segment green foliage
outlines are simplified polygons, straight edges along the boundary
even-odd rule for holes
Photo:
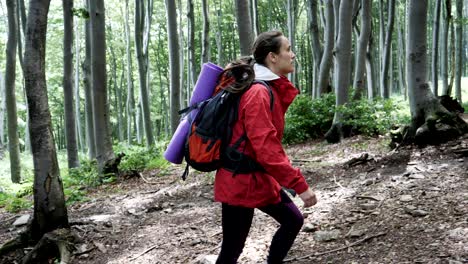
[[[77,17],[82,18],[88,19],[89,17],[89,12],[84,8],[72,8],[72,14]]]
[[[22,197],[18,197],[17,195],[10,193],[4,192],[0,192],[0,207],[4,207],[6,211],[7,211],[11,213],[15,213],[23,209],[26,209],[32,206],[32,201],[29,200]]]
[[[391,100],[375,99],[372,101],[365,99],[355,101],[350,100],[348,104],[337,108],[343,115],[344,122],[343,124],[345,135],[350,136],[359,134],[369,136],[374,136],[388,132],[392,126],[410,123],[410,117],[407,102],[400,100]],[[321,98],[313,100],[308,96],[298,96],[287,112],[286,117],[286,123],[283,141],[288,144],[304,142],[309,139],[322,138],[331,126],[333,120],[335,108],[335,96],[332,94],[326,94]]]
[[[288,144],[303,142],[309,139],[318,138],[322,137],[331,126],[333,120],[335,105],[335,96],[332,94],[326,94],[321,98],[314,100],[309,96],[303,95],[298,96],[289,109],[286,115],[286,123],[284,133],[283,141]]]
[[[168,163],[163,158],[159,149],[155,147],[149,149],[145,147],[141,146],[129,146],[121,144],[116,147],[116,152],[122,152],[126,154],[122,159],[119,165],[119,171],[126,172],[141,171],[146,169],[163,168],[167,167]]]
[[[371,101],[364,99],[352,101],[345,105],[337,108],[343,115],[344,119],[343,125],[345,130],[345,134],[350,136],[359,134],[369,136],[375,136],[380,134],[384,134],[390,130],[392,126],[396,126],[409,123],[409,115],[408,115],[398,111],[403,107],[391,99],[387,100],[378,98]]]
[[[468,102],[466,102],[462,104],[463,109],[464,107],[465,113],[468,113]]]

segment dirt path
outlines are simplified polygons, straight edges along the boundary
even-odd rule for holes
[[[287,148],[293,162],[300,167],[316,190],[319,198],[319,204],[311,209],[303,209],[299,200],[294,199],[306,217],[305,230],[301,232],[288,257],[291,263],[468,263],[468,159],[455,152],[468,148],[468,137],[441,146],[418,149],[401,149],[396,152],[387,152],[384,139],[372,139],[352,138],[334,146],[318,142]],[[212,201],[212,175],[190,175],[188,182],[179,182],[181,168],[173,167],[166,171],[153,171],[144,173],[142,178],[134,178],[111,185],[103,186],[93,192],[90,201],[77,204],[69,208],[69,215],[75,232],[81,237],[83,242],[78,248],[79,253],[73,263],[193,263],[198,256],[205,254],[217,254],[222,237],[220,226],[220,206]],[[260,212],[256,212],[251,231],[239,263],[262,263],[267,253],[269,243],[277,226],[275,222]],[[21,230],[12,227],[13,215],[0,213],[1,243]],[[364,153],[368,153],[368,158],[363,163],[350,166],[345,165],[350,159],[359,157]]]

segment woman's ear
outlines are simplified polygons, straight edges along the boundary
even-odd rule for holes
[[[269,52],[267,56],[267,57],[272,63],[276,63],[277,58],[275,53],[271,52]]]

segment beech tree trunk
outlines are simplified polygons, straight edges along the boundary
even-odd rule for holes
[[[390,96],[390,89],[388,79],[389,71],[390,67],[391,53],[391,47],[393,28],[394,23],[395,5],[395,0],[389,0],[388,21],[386,33],[385,42],[383,53],[383,58],[382,63],[380,84],[381,88],[381,96],[387,100]]]
[[[438,67],[437,69],[438,64],[439,38],[439,29],[440,19],[441,1],[443,0],[436,0],[435,7],[433,22],[433,26],[432,59],[432,90],[435,96],[438,96]]]
[[[372,28],[371,27],[372,5],[372,0],[361,0],[361,30],[358,42],[357,53],[357,59],[355,63],[355,70],[353,86],[355,90],[354,100],[357,100],[361,98],[364,92],[365,86],[365,67],[366,54],[370,36]]]
[[[187,6],[188,12],[187,10],[188,32],[188,55],[189,65],[188,63],[189,70],[188,68],[190,80],[189,82],[191,87],[193,88],[197,79],[196,59],[195,56],[195,24],[194,7],[193,0],[187,0]],[[190,88],[188,92],[190,97],[191,90]],[[218,49],[218,53],[220,52]],[[219,60],[218,63],[220,63]]]
[[[311,47],[313,56],[314,66],[313,73],[318,72],[320,68],[320,65],[322,57],[322,48],[320,42],[320,33],[317,16],[318,16],[318,3],[312,0],[308,2],[307,10],[308,16],[309,28],[311,39]],[[313,87],[316,88],[317,84],[318,78],[314,78],[314,80],[317,80],[312,83]]]
[[[63,54],[64,72],[63,78],[64,100],[65,124],[66,145],[68,161],[68,168],[72,168],[79,167],[79,162],[77,142],[76,131],[75,111],[74,106],[73,75],[73,54],[72,50],[73,46],[73,16],[72,12],[73,6],[73,0],[63,0],[64,31],[63,46]]]
[[[455,91],[456,97],[459,103],[462,104],[461,82],[461,78],[463,73],[463,65],[464,61],[463,46],[463,12],[462,14],[463,6],[463,0],[456,0],[457,17],[457,21],[455,31],[455,54],[456,52],[455,59]]]
[[[427,81],[427,18],[428,0],[409,0],[408,11],[408,30],[406,58],[407,64],[408,90],[411,114],[411,124],[407,131],[403,143],[413,142],[423,145],[425,144],[438,143],[457,137],[468,132],[468,124],[456,115],[449,112],[442,106],[431,91]]]
[[[136,114],[135,107],[134,90],[132,73],[133,71],[131,53],[131,43],[129,21],[129,15],[128,0],[125,0],[125,16],[126,18],[124,24],[125,31],[126,51],[126,71],[127,93],[126,109],[127,117],[127,144],[131,145],[136,127]]]
[[[326,26],[324,37],[325,44],[324,45],[324,49],[320,64],[320,68],[319,73],[318,82],[319,96],[330,91],[329,87],[330,71],[332,64],[333,58],[334,40],[335,20],[334,15],[333,0],[325,0]]]
[[[180,79],[179,51],[179,44],[177,28],[177,16],[176,7],[174,1],[170,0],[165,0],[166,5],[167,17],[168,47],[169,45],[170,84],[170,107],[171,129],[172,133],[174,133],[179,123],[179,116],[178,112],[180,109],[180,83],[179,79]],[[205,50],[206,52],[206,43],[204,43]],[[204,41],[208,41],[205,38]],[[203,0],[204,2],[207,0]],[[205,5],[206,8],[206,2]]]
[[[0,148],[4,149],[3,148],[6,143],[5,132],[5,121],[6,105],[6,101],[5,96],[6,98],[6,93],[3,73],[0,71],[0,121]]]
[[[56,229],[69,226],[62,183],[58,165],[54,140],[52,132],[51,115],[49,110],[47,92],[45,73],[45,56],[46,46],[47,16],[50,4],[50,0],[31,0],[29,6],[25,44],[25,54],[24,58],[26,89],[27,92],[29,113],[31,122],[30,129],[33,156],[34,168],[34,186],[33,190],[34,200],[34,212],[30,230],[32,239],[37,242],[44,234]]]
[[[114,154],[112,146],[111,134],[109,116],[109,111],[107,87],[106,55],[105,22],[105,17],[104,0],[89,0],[90,14],[91,42],[91,71],[93,98],[94,130],[96,145],[96,157],[98,162],[98,166],[101,173],[106,173],[110,162],[114,160]]]
[[[7,0],[8,26],[8,36],[6,52],[6,66],[5,81],[6,97],[5,95],[7,113],[8,131],[8,142],[10,161],[10,169],[11,181],[14,183],[19,183],[21,179],[21,173],[19,152],[19,139],[18,132],[17,111],[15,90],[16,68],[17,40],[18,36],[17,26],[18,28],[16,16],[17,14],[16,7],[17,9],[16,0]]]
[[[337,81],[335,90],[336,92],[336,106],[342,106],[347,102],[348,96],[348,88],[350,84],[351,71],[350,67],[352,39],[352,1],[342,1],[340,5],[339,14],[339,30],[337,44],[335,49],[336,57]],[[325,137],[329,143],[339,143],[343,136],[342,126],[343,124],[343,119],[342,115],[339,111],[335,111],[335,114],[332,126],[325,136]]]
[[[448,74],[449,68],[448,59],[449,55],[448,50],[449,37],[451,18],[451,0],[444,0],[444,10],[445,16],[443,22],[443,26],[441,42],[441,66],[442,88],[442,95],[451,95],[447,93],[449,88],[448,82],[448,78],[449,78]]]
[[[251,49],[253,44],[254,38],[253,30],[252,25],[252,20],[250,14],[249,1],[241,0],[235,0],[236,8],[236,17],[238,26],[238,30],[240,46],[240,52],[241,56],[247,56],[251,54]]]
[[[207,0],[202,0],[202,13],[203,23],[202,44],[202,64],[208,62],[210,59],[210,45],[209,36],[210,28],[209,11],[208,4]],[[175,8],[175,3],[174,5],[174,10]]]

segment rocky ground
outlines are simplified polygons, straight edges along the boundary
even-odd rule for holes
[[[306,217],[304,228],[288,255],[288,263],[468,263],[468,137],[437,146],[422,148],[403,148],[391,152],[385,145],[389,142],[383,138],[374,139],[355,137],[333,145],[317,142],[292,146],[287,149],[293,163],[300,167],[318,195],[319,202],[315,207],[304,209],[299,199],[293,198]],[[222,237],[220,225],[220,205],[213,202],[212,181],[213,175],[192,173],[186,183],[179,180],[183,167],[175,166],[163,171],[145,171],[138,177],[122,180],[116,183],[99,187],[91,192],[89,201],[75,204],[68,209],[73,231],[81,238],[73,263],[194,263],[205,255],[217,255]],[[277,227],[276,222],[260,212],[256,212],[251,230],[239,263],[262,263],[266,257],[269,243]],[[0,211],[0,244],[17,235],[24,227],[11,225],[20,216],[31,212],[25,211],[15,215]],[[2,263],[14,263],[13,259],[4,258]]]

